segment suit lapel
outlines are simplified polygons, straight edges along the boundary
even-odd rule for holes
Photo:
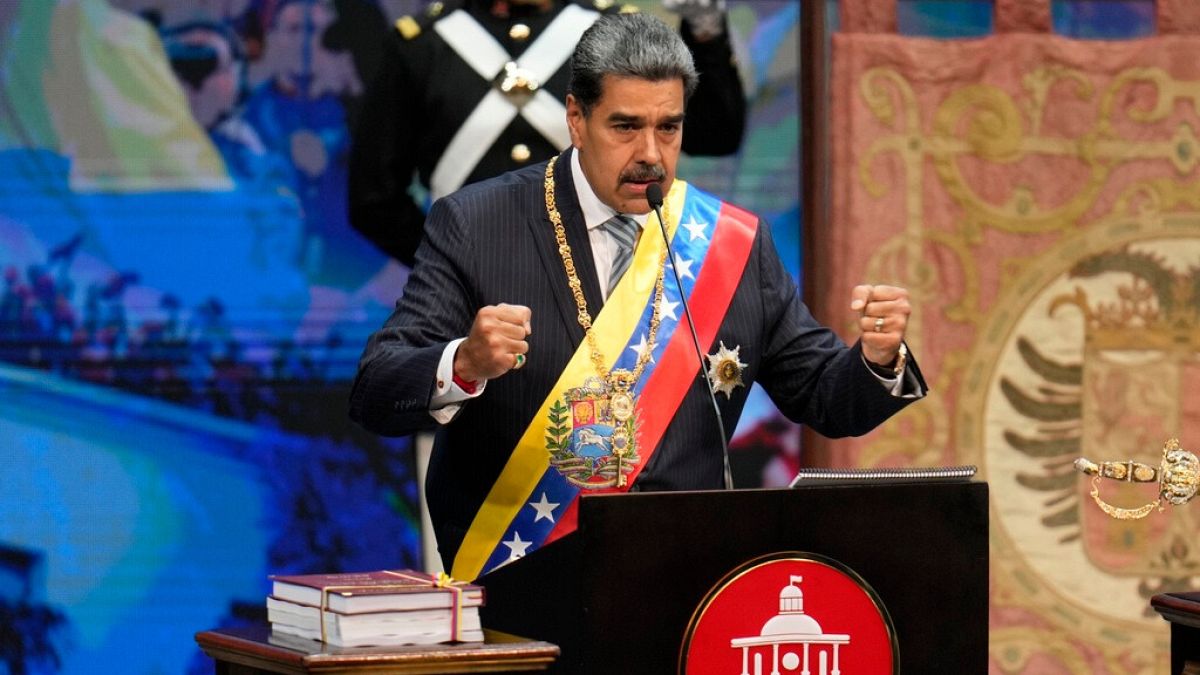
[[[594,318],[603,303],[587,230],[574,188],[568,149],[555,160],[555,202],[561,216],[577,274],[581,281],[589,312]],[[552,290],[557,307],[573,346],[578,346],[584,338],[584,332],[577,319],[578,307],[569,286],[555,237],[554,227],[550,221],[544,205],[543,184],[539,181],[536,186],[538,197],[533,203],[542,205],[528,221],[542,261],[546,280]]]

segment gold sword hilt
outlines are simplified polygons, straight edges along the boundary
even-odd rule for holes
[[[1143,518],[1156,508],[1160,511],[1165,510],[1165,503],[1177,506],[1183,505],[1193,498],[1200,487],[1200,459],[1195,454],[1181,448],[1177,439],[1171,438],[1164,444],[1160,463],[1157,467],[1129,460],[1121,462],[1116,461],[1094,462],[1083,457],[1077,458],[1074,463],[1075,468],[1082,473],[1093,476],[1091,497],[1104,512],[1114,518],[1124,520]],[[1138,483],[1159,483],[1159,494],[1155,501],[1136,508],[1121,508],[1105,502],[1099,495],[1099,487],[1101,479]]]

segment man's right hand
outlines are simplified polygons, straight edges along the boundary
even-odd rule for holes
[[[517,367],[519,360],[517,356],[527,354],[529,347],[525,339],[531,332],[531,310],[527,306],[500,304],[482,308],[478,311],[468,336],[458,347],[454,362],[454,374],[465,381],[474,382],[493,379]]]

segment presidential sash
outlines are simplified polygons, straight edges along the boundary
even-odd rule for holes
[[[575,530],[577,499],[581,492],[624,492],[645,466],[695,378],[699,365],[682,310],[681,296],[687,298],[701,344],[711,344],[731,302],[748,259],[757,229],[757,217],[676,179],[666,201],[667,227],[675,257],[671,262],[683,285],[681,290],[670,273],[664,276],[657,340],[648,341],[659,263],[665,246],[653,216],[639,240],[632,263],[592,324],[598,350],[608,358],[608,368],[632,370],[647,349],[651,358],[634,386],[636,442],[632,454],[614,453],[616,419],[595,370],[587,340],[582,342],[519,441],[472,523],[453,563],[452,577],[471,580]]]

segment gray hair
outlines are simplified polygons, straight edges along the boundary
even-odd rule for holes
[[[579,104],[584,114],[588,115],[603,94],[602,81],[606,75],[637,78],[655,81],[679,79],[683,82],[686,100],[696,88],[699,77],[690,52],[679,35],[660,20],[651,15],[640,13],[603,15],[583,33],[571,58],[569,92]]]

